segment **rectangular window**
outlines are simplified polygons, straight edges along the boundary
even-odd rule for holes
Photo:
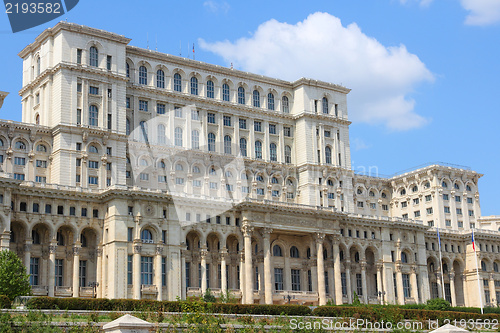
[[[40,183],[46,183],[46,177],[44,176],[36,176],[35,178],[35,182]]]
[[[144,181],[148,181],[149,179],[149,174],[145,173],[140,173],[140,180]]]
[[[76,208],[74,207],[70,207],[70,216],[75,216],[76,214]]]
[[[301,289],[301,284],[300,275],[301,271],[298,269],[291,269],[291,274],[292,290],[295,291],[300,291]]]
[[[184,178],[178,178],[180,177],[176,178],[176,185],[183,185],[184,183]]]
[[[402,201],[401,204],[401,208],[406,208],[407,206],[407,201]]]
[[[126,108],[129,109],[131,105],[131,101],[130,97],[126,97]]]
[[[31,257],[30,260],[30,284],[34,286],[40,285],[39,284],[39,258]]]
[[[90,185],[97,185],[98,183],[98,177],[93,176],[89,176],[89,181],[88,181]]]
[[[254,121],[254,131],[259,132],[263,131],[262,130],[262,125],[261,121]]]
[[[443,194],[443,200],[449,200],[449,195],[447,194]]]
[[[468,216],[472,216],[470,217],[474,216],[474,211],[472,210],[468,210]]]
[[[432,200],[432,196],[430,195],[426,195],[425,197],[425,201],[428,202]]]
[[[182,109],[181,107],[174,107],[174,109],[175,117],[179,118],[183,118],[183,114]]]
[[[254,290],[259,290],[259,275],[258,266],[255,267],[254,285]],[[220,266],[219,269],[220,271]]]
[[[112,114],[108,114],[107,117],[107,129],[112,129]]]
[[[257,188],[256,191],[257,195],[259,195],[263,196],[264,194],[264,189],[262,188]]]
[[[276,125],[274,124],[269,124],[269,134],[277,134],[277,132]]]
[[[157,103],[157,114],[165,114],[166,112],[166,106],[165,104]]]
[[[81,83],[77,83],[77,92],[80,93],[82,92],[82,84]]]
[[[191,113],[191,119],[194,120],[198,121],[200,120],[199,117],[199,111],[197,110],[192,110]]]
[[[344,272],[342,272],[341,275],[342,294],[343,296],[347,296],[347,284],[346,273]]]
[[[128,255],[127,258],[127,283],[128,285],[132,285],[133,281],[133,255]]]
[[[55,286],[63,286],[63,267],[64,269],[63,263],[63,259],[56,259],[55,262]]]
[[[413,203],[414,205],[418,205],[419,203],[419,198],[415,198],[414,200],[413,198]]]
[[[241,119],[240,117],[239,122],[239,128],[242,129],[247,129],[246,119]]]
[[[87,208],[81,208],[81,216],[83,217],[87,217]]]
[[[16,165],[24,166],[26,162],[25,158],[23,157],[15,157],[14,162],[15,166]]]
[[[93,86],[89,86],[89,94],[94,95],[99,95],[99,87]]]
[[[210,182],[209,184],[209,188],[212,189],[217,189],[218,186],[216,185],[219,185],[215,182]]]
[[[331,132],[326,130],[324,131],[324,135],[326,138],[330,138],[331,136]]]
[[[141,285],[152,285],[153,283],[153,257],[151,257],[141,256]]]
[[[359,274],[356,274],[356,290],[358,295],[361,296],[363,295],[362,280],[361,274],[357,273]]]
[[[25,175],[23,174],[15,173],[14,175],[14,179],[16,180],[20,180],[24,181],[25,179]]]
[[[283,287],[283,268],[274,268],[275,287],[275,290],[280,291],[280,290],[284,290]]]
[[[81,151],[82,143],[77,142],[76,145],[76,149],[77,151]]]
[[[98,169],[99,167],[99,162],[97,161],[89,161],[88,163],[88,167],[92,169]]]
[[[426,212],[428,215],[433,214],[433,209],[431,206],[430,208],[426,208]]]
[[[291,127],[286,126],[284,127],[283,128],[284,136],[286,137],[290,137],[292,136]]]
[[[462,215],[462,209],[461,208],[457,208],[456,211],[457,215]]]
[[[38,213],[39,211],[39,204],[37,203],[33,203],[33,210],[32,208],[33,213]]]
[[[82,287],[86,287],[87,285],[87,261],[85,260],[80,260],[79,265],[79,286]]]
[[[143,100],[139,100],[139,111],[148,112],[148,101]]]
[[[79,64],[83,63],[82,62],[82,49],[77,49],[76,63]]]
[[[193,187],[201,187],[202,185],[200,180],[193,180]]]
[[[458,221],[458,222],[457,225],[458,223],[458,228],[463,228],[463,221]]]
[[[223,125],[225,126],[229,126],[230,128],[231,124],[231,117],[229,116],[223,116]]]
[[[190,262],[186,262],[185,265],[186,282],[186,288],[187,288],[191,287],[190,280]]]
[[[383,204],[382,206],[382,210],[387,211],[388,211],[388,205],[387,204]]]
[[[370,203],[370,209],[376,209],[376,203]]]
[[[133,229],[132,227],[128,227],[127,230],[127,239],[129,242],[133,241]]]
[[[467,202],[468,204],[472,204],[473,203],[473,199],[471,198],[467,198]]]
[[[166,286],[167,284],[166,267],[166,258],[164,257],[163,256],[161,260],[162,276],[162,286]]]
[[[455,196],[455,200],[456,202],[460,202],[461,201],[461,197],[459,196]]]
[[[363,208],[364,206],[364,202],[362,201],[358,201],[357,204],[358,209],[359,208]]]
[[[444,208],[444,213],[450,213],[450,207],[446,206]]]
[[[211,124],[215,124],[216,123],[215,118],[215,114],[213,113],[208,113],[207,116],[207,122]]]
[[[77,125],[81,125],[82,121],[82,111],[81,109],[77,109],[76,121]]]
[[[411,288],[409,274],[402,274],[403,285],[403,289],[404,297],[407,298],[411,297]]]
[[[108,55],[107,58],[107,70],[111,70],[112,64],[112,56]]]

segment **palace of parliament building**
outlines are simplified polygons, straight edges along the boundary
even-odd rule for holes
[[[423,303],[432,298],[443,297],[456,306],[476,306],[500,303],[500,216],[481,217],[478,182],[482,175],[465,167],[435,163],[386,178],[354,172],[351,168],[348,116],[346,98],[350,90],[340,85],[304,78],[289,82],[127,45],[130,39],[114,33],[62,21],[43,32],[18,54],[23,59],[22,121],[0,120],[0,248],[15,251],[29,270],[33,295],[171,300],[202,295],[208,288],[216,296],[227,290],[242,303],[282,304],[287,302],[301,304],[350,303],[356,293],[362,303]],[[0,92],[0,106],[8,93]],[[472,248],[472,229],[477,251]]]

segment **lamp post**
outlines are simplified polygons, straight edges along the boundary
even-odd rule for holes
[[[378,296],[380,300],[380,302],[383,306],[384,302],[384,299],[386,292],[384,291],[378,291]]]
[[[96,288],[99,286],[99,282],[89,282],[89,287],[92,287],[93,289],[93,298],[96,298],[97,294],[96,292]]]
[[[286,302],[287,300],[289,305],[291,300],[291,299],[295,299],[295,298],[294,294],[292,297],[290,294],[286,294],[288,295],[284,295],[283,298],[285,301]]]

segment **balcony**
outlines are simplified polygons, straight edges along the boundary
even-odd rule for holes
[[[156,296],[157,292],[157,288],[156,285],[141,285],[141,293],[144,295],[148,294],[150,295],[155,294]]]
[[[93,298],[94,296],[94,288],[92,287],[80,287],[79,292],[79,297],[88,298]]]
[[[72,287],[64,286],[56,286],[55,289],[55,296],[58,297],[71,297],[73,294]]]
[[[33,285],[31,288],[32,288],[32,294],[35,296],[47,296],[48,294],[48,287],[46,286]]]

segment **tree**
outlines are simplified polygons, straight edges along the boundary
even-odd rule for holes
[[[29,280],[29,274],[26,273],[26,269],[17,255],[9,250],[4,250],[0,252],[0,295],[6,295],[12,302],[16,296],[30,295],[31,291],[31,288]]]

